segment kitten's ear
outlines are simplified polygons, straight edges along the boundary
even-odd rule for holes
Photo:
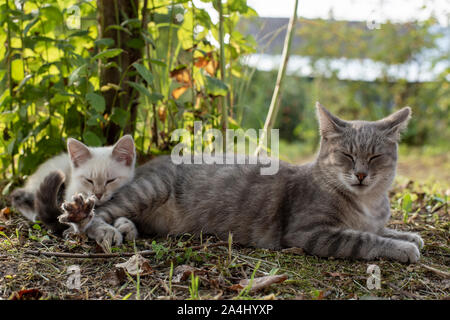
[[[379,129],[384,131],[387,137],[394,142],[398,142],[400,140],[400,136],[401,132],[405,130],[411,117],[411,107],[405,107],[400,110],[383,119],[379,120],[376,122]]]
[[[134,166],[135,158],[135,148],[134,141],[131,135],[125,135],[115,144],[112,152],[112,156],[117,162],[121,162],[125,161],[126,166]]]
[[[318,118],[320,130],[320,134],[324,139],[331,138],[338,136],[342,133],[342,129],[347,126],[346,122],[333,115],[324,107],[318,102],[316,102],[316,113]]]
[[[77,167],[92,157],[91,153],[89,149],[86,145],[79,141],[75,139],[71,138],[69,138],[67,142],[67,147],[69,156],[74,167]]]

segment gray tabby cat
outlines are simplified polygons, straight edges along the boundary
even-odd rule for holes
[[[121,233],[110,224],[119,217],[129,218],[135,223],[141,233],[162,235],[186,233],[210,233],[226,239],[230,231],[234,240],[243,245],[276,249],[284,247],[299,247],[309,254],[325,257],[367,259],[384,258],[413,263],[418,261],[423,243],[421,237],[413,233],[399,232],[385,227],[390,215],[390,206],[387,192],[395,176],[397,157],[397,143],[400,137],[400,132],[406,128],[411,112],[410,108],[406,107],[384,119],[374,122],[341,120],[317,103],[317,114],[319,119],[321,138],[320,149],[315,161],[298,167],[281,161],[279,172],[274,175],[260,175],[261,165],[241,164],[225,165],[197,164],[172,164],[170,157],[160,157],[136,169],[135,180],[119,189],[112,199],[96,208],[94,217],[85,230],[88,236],[100,242],[121,243]]]

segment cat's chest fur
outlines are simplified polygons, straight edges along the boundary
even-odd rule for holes
[[[382,196],[377,198],[367,197],[363,197],[359,199],[357,208],[355,208],[353,214],[355,218],[350,220],[356,225],[352,226],[362,231],[364,231],[376,233],[385,226],[390,216],[390,212],[389,201],[387,196]]]

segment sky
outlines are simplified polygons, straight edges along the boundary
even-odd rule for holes
[[[298,12],[297,13],[300,17],[311,18],[321,18],[328,19],[332,11],[333,17],[338,20],[367,21],[374,20],[378,22],[384,22],[388,19],[394,22],[403,22],[417,19],[424,20],[434,13],[440,25],[448,26],[450,18],[450,0],[299,0]],[[293,0],[247,0],[249,6],[255,9],[259,16],[270,17],[287,17],[291,16],[295,1]]]

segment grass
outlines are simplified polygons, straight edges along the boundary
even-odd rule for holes
[[[390,194],[391,198],[392,217],[388,226],[399,230],[419,232],[425,242],[419,264],[407,265],[388,260],[364,261],[354,261],[330,258],[326,259],[296,253],[291,250],[279,251],[242,247],[234,244],[230,238],[227,245],[197,249],[189,248],[197,245],[218,242],[216,238],[203,235],[199,238],[189,235],[165,238],[143,239],[113,249],[114,252],[133,252],[137,250],[153,250],[156,254],[146,257],[152,269],[152,273],[138,277],[128,274],[121,276],[114,264],[126,262],[125,256],[103,259],[81,259],[38,256],[26,253],[26,250],[40,250],[52,252],[92,253],[98,250],[94,242],[83,239],[63,240],[47,233],[40,225],[30,223],[13,209],[5,221],[0,220],[0,299],[7,299],[24,289],[38,289],[42,295],[41,299],[110,299],[114,300],[139,299],[449,299],[450,291],[450,248],[449,241],[450,217],[448,209],[450,195],[447,180],[422,182],[398,176]],[[288,279],[255,292],[246,288],[238,292],[231,287],[242,280],[276,274],[286,274]],[[373,263],[381,270],[381,288],[369,290],[367,286],[367,267]],[[80,266],[81,282],[80,289],[68,289],[67,282],[69,277],[68,268],[74,265]],[[177,268],[182,265],[189,266],[197,270],[180,281],[175,281]],[[0,198],[0,208],[9,207],[8,199]]]

